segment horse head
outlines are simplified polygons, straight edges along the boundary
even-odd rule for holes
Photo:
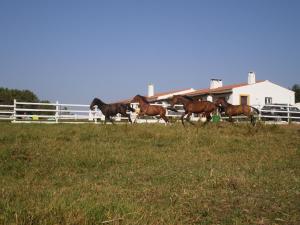
[[[216,106],[224,105],[225,103],[225,99],[223,98],[219,98],[214,102]]]
[[[175,104],[178,104],[179,102],[179,97],[181,96],[177,95],[173,95],[173,96],[170,101],[171,107],[173,108]]]
[[[140,105],[141,102],[148,103],[148,102],[146,98],[146,97],[140,95],[136,95],[130,102],[131,103],[139,103]]]
[[[185,95],[174,95],[171,100],[171,105],[173,108],[175,104],[187,104],[185,103],[190,102],[194,100],[190,97]]]
[[[139,95],[135,95],[137,96],[134,96],[132,100],[131,99],[130,103],[138,103],[139,101]]]
[[[95,105],[99,106],[98,107],[99,109],[102,105],[106,104],[99,99],[98,98],[94,98],[90,105],[90,110],[94,110]]]
[[[228,104],[225,99],[226,98],[219,98],[215,101],[215,105],[219,108],[222,113],[228,105]]]

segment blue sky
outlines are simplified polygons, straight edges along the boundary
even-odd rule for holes
[[[32,90],[42,99],[67,103],[89,103],[96,96],[108,102],[126,98],[139,94],[147,94],[147,83],[154,83],[156,92],[187,88],[208,88],[210,78],[222,78],[224,85],[246,81],[248,71],[255,71],[257,79],[262,80],[267,79],[287,88],[300,81],[300,0],[259,0],[255,1],[239,0],[234,1],[212,0],[181,0],[151,0],[147,1],[115,0],[81,0],[38,0],[34,1],[0,0],[0,86],[5,87]]]

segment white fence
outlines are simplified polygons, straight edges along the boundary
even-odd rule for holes
[[[18,102],[15,100],[13,105],[0,105],[0,120],[7,120],[16,123],[83,123],[92,122],[97,123],[100,121],[104,121],[105,118],[101,111],[96,108],[95,110],[90,110],[89,105],[75,104],[63,104],[58,102],[54,103],[42,103]],[[258,119],[263,121],[280,122],[300,122],[300,110],[293,106],[288,105],[284,106],[272,105],[268,105],[264,107],[255,106],[259,109]],[[137,118],[136,113],[129,112],[132,120],[138,123],[155,123],[159,122],[163,124],[164,120],[151,117]],[[172,118],[180,118],[184,110],[179,109],[177,113],[167,110],[167,117]],[[128,119],[118,115],[112,119],[117,122],[124,121],[128,121]],[[192,115],[191,120],[194,121],[201,119],[196,115]],[[243,120],[245,116],[240,116],[238,117],[232,117],[238,120]],[[166,108],[170,105],[164,104],[152,104],[155,105],[160,105]],[[133,108],[137,108],[137,104],[132,104]],[[182,105],[176,105],[177,108],[182,108]],[[223,120],[228,118],[226,117],[222,117]],[[274,108],[280,108],[275,110]]]
[[[14,105],[0,105],[0,120],[12,120],[13,118],[13,113]]]
[[[72,123],[95,122],[99,119],[104,120],[103,114],[97,109],[92,111],[89,109],[89,105],[77,104],[63,104],[58,102],[54,103],[42,103],[20,102],[14,101],[14,103],[11,117],[13,122],[18,123],[18,122],[25,123],[33,122],[38,123],[56,123],[60,122],[67,123]]]

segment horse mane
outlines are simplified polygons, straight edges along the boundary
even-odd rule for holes
[[[195,100],[191,97],[186,95],[181,95],[182,97],[188,100],[193,101]]]
[[[226,97],[222,97],[218,99],[225,101],[224,102],[226,107],[229,106],[233,105],[229,103],[228,103],[225,98]]]
[[[99,106],[106,105],[106,103],[105,103],[101,100],[98,98],[94,98],[90,106],[90,107],[96,105],[99,107]]]
[[[186,95],[173,95],[173,97],[180,97],[185,99],[186,100],[193,101],[195,100],[191,97]]]
[[[229,103],[228,102],[225,97],[222,97],[222,98],[227,105],[233,105]]]
[[[146,97],[138,94],[139,95],[134,96],[139,98],[143,100],[142,101],[146,102],[144,103],[149,103]]]

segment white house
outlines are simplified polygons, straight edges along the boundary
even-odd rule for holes
[[[223,86],[222,80],[218,79],[212,79],[211,82],[210,88],[206,89],[201,89],[194,92],[187,94],[195,99],[199,99],[212,101],[216,99],[221,97],[225,97],[229,103],[236,105],[241,104],[246,104],[256,106],[261,106],[267,104],[295,104],[295,93],[287,88],[282,87],[267,80],[261,81],[256,81],[255,74],[254,72],[248,72],[248,82],[237,84]]]
[[[249,105],[261,105],[277,103],[289,104],[294,105],[295,103],[295,93],[292,91],[275,84],[267,80],[257,83],[236,88],[234,88],[231,96],[230,97],[230,102],[233,104],[242,104],[244,100]]]
[[[150,102],[159,102],[166,103],[174,95],[186,95],[191,97],[195,99],[213,101],[220,97],[224,97],[230,103],[235,105],[244,104],[255,106],[262,106],[268,104],[288,104],[295,105],[295,93],[287,88],[282,87],[267,80],[262,80],[256,81],[255,72],[249,72],[247,82],[236,84],[226,85],[224,86],[221,79],[211,79],[209,88],[196,90],[192,88],[185,89],[181,90],[170,91],[161,93],[154,93],[154,85],[152,84],[148,85],[148,95],[147,97]],[[128,102],[131,100],[129,99],[122,101],[124,102]]]

